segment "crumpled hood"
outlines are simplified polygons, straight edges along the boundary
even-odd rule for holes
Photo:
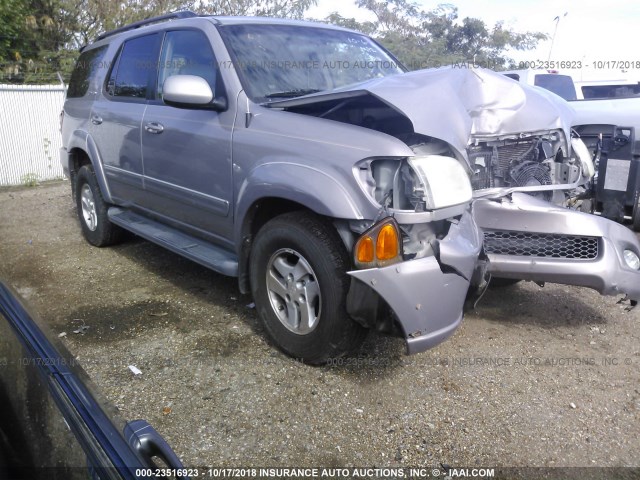
[[[543,89],[523,85],[501,74],[483,68],[458,68],[449,67],[416,71],[372,80],[339,89],[280,102],[273,102],[271,106],[290,107],[315,103],[333,97],[348,98],[351,92],[354,96],[370,93],[399,111],[412,122],[415,132],[444,140],[464,154],[471,135],[492,136],[555,129],[562,129],[569,140],[574,111],[563,99]]]

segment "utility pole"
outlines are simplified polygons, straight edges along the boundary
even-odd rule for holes
[[[554,19],[555,25],[554,34],[553,32],[552,40],[548,56],[548,62],[551,58],[552,52],[558,28],[559,23],[561,18],[560,16],[556,16]],[[562,18],[566,17],[568,13],[569,12],[565,12],[562,16]]]

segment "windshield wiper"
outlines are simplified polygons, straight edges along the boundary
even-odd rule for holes
[[[295,90],[286,91],[280,92],[276,92],[265,95],[265,98],[291,98],[320,92],[320,89],[297,89]]]

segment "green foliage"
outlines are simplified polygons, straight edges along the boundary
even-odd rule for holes
[[[196,0],[118,0],[114,1],[96,0],[0,0],[0,83],[58,83],[58,72],[68,81],[80,47],[90,42],[101,33],[139,20],[180,10],[192,10],[205,14],[228,15],[248,15],[301,18],[310,6],[316,4],[317,0],[211,0],[203,2]]]
[[[64,51],[64,47],[73,36],[70,27],[75,23],[74,14],[62,8],[63,1],[49,0],[4,0],[0,5],[0,65],[0,82],[19,83],[49,83],[58,81],[56,73],[72,62],[75,55],[70,56]]]
[[[26,24],[27,8],[27,4],[26,0],[3,0],[0,4],[0,62],[15,61],[16,57],[22,47],[23,40],[21,36]]]
[[[27,173],[21,176],[21,181],[23,185],[23,186],[30,187],[34,187],[39,185],[39,178],[38,174],[34,173]]]

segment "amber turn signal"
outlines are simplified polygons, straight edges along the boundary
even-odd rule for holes
[[[358,242],[356,248],[356,253],[358,262],[367,263],[373,262],[374,258],[374,243],[372,238],[368,236],[361,238]]]
[[[398,232],[394,225],[390,224],[387,224],[380,229],[376,244],[376,255],[377,259],[383,261],[392,259],[398,256],[399,243]]]
[[[356,268],[362,269],[367,268],[382,267],[402,261],[401,242],[401,236],[399,228],[395,220],[391,217],[388,217],[375,224],[362,234],[356,243],[354,250],[354,261]]]

